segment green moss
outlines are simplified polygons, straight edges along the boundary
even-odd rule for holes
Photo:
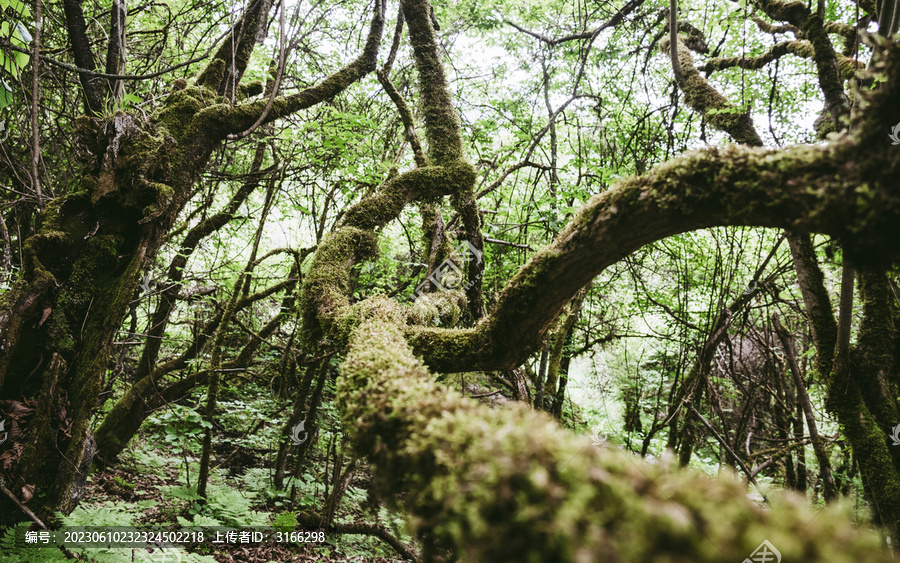
[[[466,297],[464,293],[459,291],[440,291],[419,296],[406,311],[406,320],[409,324],[442,327],[454,327],[459,323],[466,306]]]
[[[408,490],[403,502],[415,532],[436,539],[463,561],[733,561],[745,559],[766,538],[789,560],[854,562],[890,560],[874,534],[853,530],[845,509],[833,507],[819,517],[795,497],[774,500],[769,510],[761,510],[746,498],[746,484],[726,476],[715,480],[694,473],[673,471],[668,463],[652,467],[627,454],[613,450],[601,450],[565,430],[548,417],[517,404],[507,409],[489,409],[440,386],[413,357],[396,325],[396,314],[375,314],[356,328],[338,382],[338,400],[343,424],[353,432],[353,445],[358,455],[368,455],[374,464],[375,486],[390,500],[396,490]]]
[[[238,91],[238,96],[240,99],[244,99],[256,96],[263,92],[263,83],[260,81],[253,81],[251,82],[239,84]]]
[[[460,159],[463,155],[459,119],[453,104],[437,48],[437,43],[430,20],[430,6],[426,0],[403,0],[401,3],[408,26],[413,53],[419,77],[420,101],[424,115],[429,162],[436,165],[445,165]]]
[[[736,142],[752,146],[762,146],[762,142],[755,130],[748,110],[734,106],[709,83],[698,71],[694,66],[694,62],[689,50],[679,37],[677,43],[679,64],[683,80],[678,84],[683,90],[687,104],[693,109],[701,113],[714,127],[731,135]],[[660,50],[668,53],[670,42],[666,39],[660,42]]]
[[[143,208],[142,213],[144,217],[144,221],[156,218],[166,210],[174,195],[174,189],[166,184],[146,181],[141,184],[149,194],[150,204]]]
[[[165,127],[167,132],[180,144],[188,142],[191,137],[191,127],[198,112],[216,98],[214,92],[200,87],[189,87],[169,94],[166,99],[165,103],[156,120]]]
[[[377,256],[378,250],[377,238],[372,232],[348,226],[341,228],[329,235],[321,242],[305,279],[301,293],[300,306],[303,312],[305,337],[309,345],[314,345],[323,337],[337,318],[345,313],[349,306],[350,266],[363,260]]]
[[[196,78],[196,85],[200,87],[208,89],[215,92],[224,78],[226,67],[226,63],[224,59],[216,57],[212,59],[205,70]]]
[[[437,198],[441,195],[471,189],[475,179],[475,169],[465,160],[456,160],[445,166],[419,168],[397,176],[391,175],[376,195],[365,198],[345,212],[340,227],[320,244],[301,291],[301,306],[303,311],[307,344],[313,345],[325,336],[340,346],[345,345],[354,322],[353,313],[348,313],[350,268],[354,265],[377,256],[378,251],[377,238],[373,232],[398,216],[407,203],[415,199]],[[446,322],[456,323],[459,316],[454,316],[452,307],[443,307],[434,311]],[[335,326],[337,318],[344,319]],[[411,313],[404,313],[404,319]]]

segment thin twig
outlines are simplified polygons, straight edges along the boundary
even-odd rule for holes
[[[470,398],[481,398],[491,396],[502,393],[502,389],[499,389],[492,392],[474,395],[470,395]]]
[[[74,73],[109,79],[122,80],[146,80],[160,76],[201,61],[207,59],[214,48],[210,48],[204,54],[173,66],[151,73],[140,75],[114,74],[103,73],[78,67],[72,64],[62,62],[45,55],[40,55],[39,59],[51,65]],[[0,39],[0,47],[25,54],[32,55],[31,51],[18,46],[4,39]],[[228,34],[226,33],[221,36],[213,45],[213,47],[217,46],[220,40]]]
[[[514,243],[509,241],[487,237],[483,237],[485,242],[495,244],[517,248],[531,251],[535,250],[529,245],[525,244]]]
[[[40,133],[38,120],[39,100],[40,94],[39,85],[40,63],[40,50],[42,6],[41,0],[35,0],[33,47],[32,64],[32,97],[31,122],[33,138],[32,145],[32,176],[33,188],[38,201],[38,208],[43,212],[43,200],[40,179],[39,164],[41,155],[40,150]]]
[[[43,530],[50,530],[30,509],[20,502],[16,496],[3,485],[0,483],[0,492],[4,493],[11,501],[19,507],[22,512],[23,512]]]
[[[756,488],[765,501],[769,502],[766,494],[762,491],[753,474],[747,467],[730,446],[718,433],[705,417],[700,413],[696,409],[691,403],[685,401],[685,404],[691,411],[704,425],[735,460],[747,476],[750,481]]]

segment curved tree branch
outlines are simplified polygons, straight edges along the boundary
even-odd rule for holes
[[[376,68],[376,59],[381,39],[384,23],[384,8],[382,0],[375,2],[375,10],[363,52],[354,61],[326,78],[321,82],[300,92],[288,96],[278,97],[273,100],[266,99],[236,106],[225,105],[215,106],[202,111],[198,118],[204,119],[207,125],[215,129],[221,139],[230,134],[238,134],[250,128],[265,113],[265,117],[259,125],[274,121],[332,98],[343,91]]]
[[[832,509],[829,516],[814,518],[812,512],[795,503],[774,499],[764,511],[747,498],[745,484],[728,478],[709,479],[697,473],[672,471],[667,465],[653,467],[622,451],[597,447],[557,425],[550,417],[515,403],[504,409],[491,409],[440,385],[414,357],[398,328],[405,316],[398,306],[383,298],[370,300],[360,315],[366,319],[355,332],[337,384],[339,406],[344,427],[350,429],[354,451],[371,459],[379,492],[408,491],[402,502],[419,536],[469,561],[515,562],[527,558],[538,561],[693,561],[703,562],[740,561],[766,538],[775,544],[786,558],[823,562],[832,560],[836,552],[855,561],[888,561],[875,535],[867,532],[848,534],[849,518]]]
[[[699,70],[708,73],[717,70],[736,67],[749,70],[757,70],[771,62],[788,54],[813,60],[815,56],[815,50],[809,42],[796,40],[778,43],[773,46],[764,54],[754,57],[741,56],[737,57],[715,58],[709,59]],[[836,55],[842,78],[851,78],[856,71],[865,67],[864,63],[842,55]]]
[[[507,285],[493,314],[473,330],[457,331],[415,327],[408,328],[409,341],[431,368],[440,371],[463,371],[469,369],[507,369],[517,365],[538,346],[546,329],[572,295],[601,271],[646,244],[685,231],[724,225],[774,227],[823,233],[843,238],[863,261],[898,259],[896,241],[900,239],[900,198],[895,180],[900,164],[886,140],[872,147],[867,140],[845,136],[843,140],[827,146],[802,146],[780,151],[734,146],[691,152],[662,165],[648,174],[619,183],[614,189],[593,197],[551,245],[533,257]],[[900,119],[900,104],[881,120],[890,124]],[[861,195],[858,186],[867,185],[871,191]],[[897,100],[897,93],[884,97]]]
[[[542,34],[524,28],[509,20],[504,20],[505,23],[519,31],[537,39],[551,46],[558,45],[569,41],[589,39],[596,36],[599,32],[617,25],[628,15],[644,3],[644,0],[630,0],[607,21],[591,31],[586,31],[568,35],[558,38],[550,38]]]

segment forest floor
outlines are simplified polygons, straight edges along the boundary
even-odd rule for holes
[[[332,491],[336,473],[345,474],[350,458],[334,407],[327,403],[320,413],[320,427],[311,437],[312,445],[301,464],[294,463],[281,491],[272,485],[278,442],[282,439],[284,402],[273,399],[269,390],[252,386],[226,391],[217,412],[206,501],[196,493],[203,425],[198,403],[176,402],[152,414],[121,454],[117,463],[89,474],[83,500],[70,515],[58,515],[63,528],[92,527],[124,527],[140,531],[202,528],[207,535],[203,541],[159,548],[71,548],[77,560],[99,563],[288,563],[315,561],[385,563],[405,560],[384,540],[362,533],[352,534],[324,533],[324,541],[216,542],[209,532],[217,529],[242,530],[261,529],[308,533],[302,522],[311,518],[317,522]],[[342,525],[375,525],[415,551],[416,541],[405,532],[404,517],[369,496],[372,477],[366,462],[358,462],[332,522]],[[445,382],[490,406],[499,406],[509,401],[490,382],[458,376]],[[41,561],[62,561],[63,553],[40,553]],[[36,552],[21,551],[19,560],[31,563]],[[575,413],[567,412],[581,427],[585,425],[576,406]],[[0,530],[0,543],[11,530]]]
[[[176,468],[169,468],[163,476],[151,472],[135,471],[133,467],[117,467],[94,473],[89,480],[80,510],[87,516],[92,512],[112,508],[128,511],[133,517],[132,525],[139,529],[173,525],[173,515],[188,514],[184,502],[172,496],[172,491],[183,491],[179,483],[180,473]],[[367,543],[364,538],[333,536],[320,543],[295,543],[286,545],[254,544],[243,545],[225,544],[216,545],[212,552],[208,543],[204,546],[188,546],[186,551],[213,557],[218,563],[321,562],[387,563],[404,560],[394,557],[365,555]],[[187,553],[174,552],[166,554],[157,549],[156,554],[159,562],[190,561]],[[257,514],[262,514],[266,507],[264,502],[250,508],[261,509]],[[197,523],[216,525],[211,522],[195,517]],[[79,525],[93,525],[88,522],[78,522]],[[84,554],[90,557],[90,549]]]

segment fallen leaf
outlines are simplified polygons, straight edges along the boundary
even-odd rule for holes
[[[41,320],[38,324],[38,327],[41,327],[50,315],[52,312],[52,308],[48,306],[44,309]]]
[[[23,504],[29,502],[33,498],[35,489],[35,485],[24,485],[21,490],[21,501]]]

